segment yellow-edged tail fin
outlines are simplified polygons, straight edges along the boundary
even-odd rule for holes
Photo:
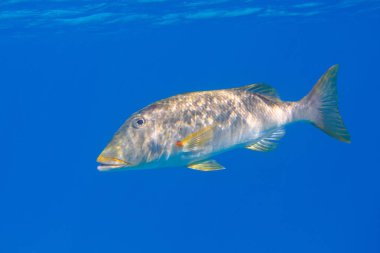
[[[336,83],[337,79],[338,65],[334,65],[328,69],[328,70],[318,81],[308,95],[301,100],[298,105],[299,113],[302,115],[301,118],[308,120],[317,127],[329,135],[343,142],[350,143],[350,136],[344,124],[338,108],[338,100]]]

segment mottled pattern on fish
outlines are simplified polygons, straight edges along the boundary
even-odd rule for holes
[[[199,157],[238,145],[249,143],[258,138],[262,132],[270,128],[278,127],[289,121],[291,117],[291,103],[284,103],[276,100],[276,99],[253,93],[243,89],[230,89],[226,90],[221,90],[189,93],[178,95],[156,103],[139,112],[144,116],[144,111],[151,111],[152,107],[156,107],[153,113],[149,116],[148,120],[154,122],[155,119],[159,119],[160,123],[154,126],[157,132],[157,138],[165,147],[163,155],[166,159],[170,156],[182,151],[176,146],[175,147],[173,140],[181,140],[190,134],[198,131],[208,126],[213,126],[213,138],[198,152],[184,152],[183,158]]]
[[[252,149],[259,151],[271,150],[271,139],[283,137],[282,127],[291,122],[301,120],[314,120],[305,112],[318,113],[308,108],[311,106],[310,101],[314,103],[320,98],[306,99],[302,102],[283,102],[276,95],[274,89],[269,86],[261,84],[255,84],[238,88],[219,90],[195,92],[180,94],[154,103],[133,114],[116,133],[113,139],[97,160],[102,163],[112,167],[142,168],[185,165],[189,165],[204,161],[216,154],[236,147],[248,147],[253,144]],[[325,75],[326,82],[333,78],[335,86],[336,68],[332,67]],[[192,168],[210,170],[210,164],[203,166],[192,166]],[[339,115],[338,121],[345,130]],[[119,161],[123,161],[122,167]]]

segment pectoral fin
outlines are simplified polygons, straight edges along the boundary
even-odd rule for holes
[[[225,169],[222,165],[218,164],[215,160],[208,160],[202,162],[189,164],[188,167],[189,168],[196,170],[205,171],[212,171]]]
[[[196,132],[189,135],[185,138],[182,140],[176,142],[176,146],[181,147],[182,147],[184,152],[195,151],[202,149],[207,142],[211,140],[213,136],[214,126],[212,125],[203,128]]]
[[[246,147],[247,148],[255,151],[266,152],[270,151],[276,148],[278,144],[278,141],[284,136],[285,132],[284,128],[279,128],[269,132],[257,141],[254,143]]]

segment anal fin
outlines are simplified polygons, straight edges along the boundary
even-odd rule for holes
[[[222,165],[218,164],[215,160],[209,160],[205,161],[189,164],[188,167],[189,168],[196,170],[205,171],[212,171],[225,169]]]
[[[246,147],[248,149],[255,150],[253,151],[267,152],[272,150],[276,148],[278,144],[278,142],[285,134],[285,130],[282,128],[277,128],[267,133],[254,143]]]

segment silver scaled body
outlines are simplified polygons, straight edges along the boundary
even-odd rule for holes
[[[268,151],[274,148],[276,143],[285,133],[283,129],[285,125],[297,121],[309,121],[328,134],[342,141],[349,142],[349,135],[340,116],[337,105],[336,80],[337,66],[333,66],[320,79],[309,94],[301,100],[296,102],[285,102],[278,98],[275,90],[270,86],[263,84],[254,84],[237,88],[209,91],[194,92],[181,94],[158,101],[142,109],[131,115],[116,133],[111,141],[98,158],[99,170],[153,168],[173,166],[185,166],[206,171],[223,168],[215,162],[207,162],[212,156],[234,148],[246,147],[256,151]]]

